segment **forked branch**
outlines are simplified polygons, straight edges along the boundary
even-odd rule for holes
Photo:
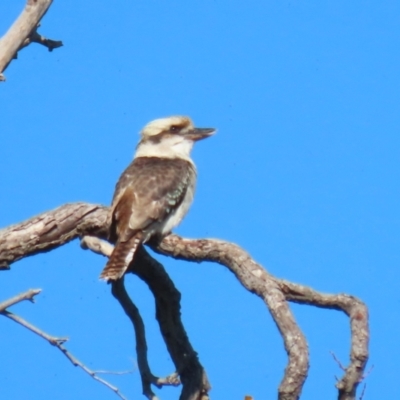
[[[320,293],[306,286],[298,285],[273,277],[247,253],[237,245],[219,240],[190,240],[169,234],[160,244],[153,246],[154,250],[175,258],[198,262],[205,261],[216,262],[225,266],[232,271],[245,288],[263,299],[276,323],[283,338],[285,348],[289,357],[287,368],[279,388],[279,400],[294,400],[299,398],[308,370],[308,353],[307,344],[303,334],[297,325],[287,302],[293,302],[342,311],[350,317],[351,339],[350,362],[342,378],[337,384],[339,400],[355,400],[357,387],[362,378],[368,356],[369,329],[367,307],[358,299],[346,294],[333,295]],[[78,237],[89,235],[104,238],[108,229],[106,224],[108,208],[84,203],[77,203],[66,205],[0,231],[0,265],[7,269],[15,261],[24,257],[52,249]],[[193,369],[187,365],[195,366],[198,360],[193,350],[186,353],[191,357],[181,364],[178,348],[174,344],[181,328],[176,324],[180,316],[179,295],[162,266],[143,250],[138,255],[130,271],[136,274],[148,284],[156,300],[161,304],[166,298],[171,299],[167,309],[157,308],[157,317],[168,349],[181,377],[183,389],[188,388],[187,395],[182,392],[181,399],[199,399],[202,394],[198,392],[198,397],[189,397],[193,390],[209,383],[204,375],[193,375]],[[98,253],[104,254],[104,247],[110,249],[109,245],[99,240],[95,248]],[[180,329],[170,331],[168,327],[171,321]],[[185,384],[186,378],[189,383]]]
[[[148,364],[147,351],[147,345],[145,333],[145,327],[139,311],[136,306],[130,298],[125,288],[123,278],[115,282],[112,282],[112,294],[119,302],[126,314],[133,324],[135,333],[137,358],[139,369],[141,376],[143,394],[150,400],[158,400],[151,388],[152,384],[160,388],[167,385],[172,385],[176,386],[180,384],[180,382],[176,374],[172,374],[168,377],[164,378],[160,378],[153,375]]]
[[[19,324],[37,335],[60,350],[74,366],[79,367],[97,381],[109,388],[123,400],[127,400],[125,396],[120,391],[118,388],[98,376],[98,372],[94,371],[89,368],[68,351],[64,344],[69,339],[65,337],[56,337],[52,336],[35,326],[16,314],[9,312],[6,308],[25,300],[33,301],[34,296],[40,293],[41,289],[31,289],[1,303],[0,304],[0,314]]]
[[[0,313],[4,311],[11,306],[20,302],[26,300],[33,302],[34,302],[34,296],[38,295],[41,291],[41,289],[29,289],[29,290],[13,297],[0,303]]]
[[[183,239],[175,235],[169,235],[154,250],[178,259],[216,262],[225,266],[232,272],[247,289],[264,299],[284,339],[285,347],[289,357],[289,362],[282,382],[279,389],[281,399],[293,399],[291,392],[300,394],[301,387],[305,380],[308,366],[304,359],[308,357],[306,344],[303,337],[296,324],[289,308],[282,303],[282,297],[288,301],[341,311],[350,317],[351,335],[350,363],[343,376],[336,385],[339,391],[338,400],[354,400],[356,396],[356,388],[363,378],[363,374],[368,358],[369,333],[368,310],[365,304],[356,297],[344,294],[333,295],[320,293],[309,287],[292,283],[272,276],[247,253],[237,245],[223,241],[206,239],[198,240]]]
[[[198,359],[197,354],[191,345],[181,320],[180,309],[180,294],[166,272],[163,266],[148,254],[144,248],[140,248],[129,271],[135,274],[148,285],[155,299],[156,305],[156,317],[159,323],[160,329],[172,359],[178,372],[161,379],[153,375],[148,364],[147,353],[147,346],[144,325],[138,309],[132,301],[125,289],[123,279],[112,283],[112,292],[133,324],[136,338],[136,349],[139,369],[141,374],[143,393],[148,399],[153,400],[157,399],[151,388],[152,384],[158,387],[169,385],[176,386],[180,384],[180,376],[182,383],[181,399],[190,400],[207,400],[210,386],[204,369]],[[102,255],[109,257],[113,249],[111,244],[92,236],[84,236],[80,245]]]
[[[52,4],[52,0],[27,0],[27,2],[24,9],[20,15],[4,36],[0,40],[0,81],[6,81],[3,73],[11,61],[17,57],[17,52],[31,43],[38,43],[45,46],[50,51],[63,45],[61,41],[55,41],[41,36],[37,31],[40,21]]]

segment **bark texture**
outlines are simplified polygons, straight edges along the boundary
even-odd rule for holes
[[[198,262],[209,261],[218,263],[228,268],[246,289],[260,297],[264,302],[272,316],[283,339],[283,344],[288,355],[288,363],[278,391],[278,400],[294,400],[300,398],[301,390],[307,376],[309,364],[308,348],[306,340],[295,320],[288,302],[294,302],[343,312],[350,318],[351,338],[350,361],[344,372],[344,376],[337,382],[338,400],[355,400],[357,386],[361,382],[368,357],[369,332],[367,307],[362,301],[353,296],[345,294],[334,295],[321,293],[311,288],[279,279],[271,275],[247,253],[235,244],[219,240],[209,239],[194,240],[184,238],[171,234],[164,238],[161,243],[151,245],[154,250],[165,255],[179,259]],[[108,232],[107,219],[108,207],[83,203],[74,203],[65,205],[21,223],[0,230],[0,265],[5,269],[9,269],[12,263],[24,257],[47,251],[76,238],[81,238],[83,248],[89,248],[97,253],[109,256],[113,248],[111,244],[103,240]],[[182,382],[181,400],[192,400],[207,399],[210,386],[204,369],[190,343],[180,318],[180,295],[162,265],[152,258],[143,248],[138,253],[128,271],[137,275],[146,282],[155,297],[156,305],[156,315],[162,334]],[[118,281],[113,287],[113,293],[134,325],[138,355],[143,367],[142,381],[146,397],[154,399],[149,385],[176,384],[174,379],[158,378],[151,374],[146,355],[147,348],[143,323],[137,310],[123,287],[123,282]]]
[[[59,47],[63,45],[61,41],[56,41],[49,39],[47,39],[37,33],[37,29],[40,21],[51,5],[53,0],[27,0],[27,2],[24,9],[20,15],[4,36],[0,40],[0,81],[6,81],[3,73],[11,61],[17,57],[17,52],[31,43],[38,43],[43,45],[51,51],[55,48]]]

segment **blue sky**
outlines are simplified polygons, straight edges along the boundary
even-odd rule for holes
[[[141,127],[153,118],[177,114],[190,115],[198,126],[217,127],[218,135],[198,144],[193,153],[199,172],[196,198],[188,216],[176,232],[184,236],[221,238],[239,244],[274,275],[330,293],[346,292],[362,298],[370,309],[372,373],[367,377],[364,399],[399,398],[398,371],[400,325],[397,317],[399,308],[400,214],[399,210],[400,38],[398,1],[290,1],[159,1],[79,2],[55,1],[42,23],[40,33],[63,41],[65,46],[50,53],[35,44],[22,51],[5,72],[8,82],[1,84],[0,209],[0,226],[6,226],[68,202],[81,201],[109,204],[117,178],[131,159]],[[274,398],[286,361],[281,339],[262,300],[246,292],[227,269],[210,263],[191,264],[157,256],[164,264],[182,294],[183,319],[189,335],[210,377],[213,399]],[[130,323],[109,293],[109,287],[97,279],[106,259],[81,250],[77,241],[56,250],[15,263],[11,271],[1,273],[0,301],[32,287],[44,289],[36,304],[19,304],[11,309],[51,334],[70,337],[67,347],[92,369],[134,370],[133,376],[109,377],[130,400],[140,398],[140,387]],[[0,317],[0,383],[4,399],[115,399],[115,395],[73,366],[56,349],[10,321]],[[335,376],[342,373],[328,352],[332,351],[346,365],[349,351],[349,322],[342,313],[292,305],[296,318],[309,340],[312,366],[301,399],[336,399]],[[164,376],[174,370],[155,323],[153,300],[142,283],[131,275],[126,279],[128,290],[141,309],[146,322],[153,373]],[[4,32],[23,8],[23,0],[1,4],[0,32]],[[177,399],[178,389],[165,388],[157,393],[164,400]]]

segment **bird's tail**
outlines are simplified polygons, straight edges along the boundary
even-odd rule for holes
[[[107,281],[112,280],[116,280],[122,277],[127,269],[133,258],[138,247],[143,241],[143,236],[141,232],[137,232],[134,236],[127,241],[123,242],[117,242],[113,251],[105,267],[101,273],[99,278]]]

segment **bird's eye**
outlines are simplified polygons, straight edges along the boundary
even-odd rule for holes
[[[179,131],[180,129],[180,127],[176,125],[172,125],[170,129],[170,131],[175,132]]]

